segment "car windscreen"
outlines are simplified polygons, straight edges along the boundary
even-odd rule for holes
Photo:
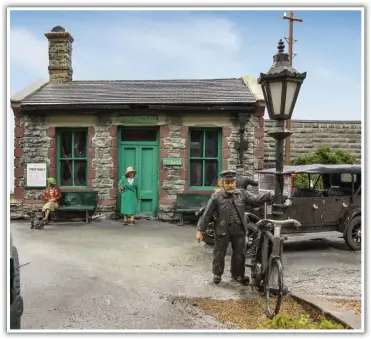
[[[351,189],[352,187],[352,174],[347,173],[344,173],[340,174],[332,174],[331,177],[331,186],[334,187],[346,188]],[[361,174],[353,174],[355,191],[358,189],[361,184]]]

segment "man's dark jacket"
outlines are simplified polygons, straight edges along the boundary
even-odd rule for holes
[[[215,212],[217,212],[217,218],[214,227],[216,235],[220,236],[227,234],[230,212],[232,208],[234,208],[230,194],[226,193],[223,189],[216,193],[213,193],[206,207],[202,220],[198,225],[199,231],[204,232],[207,230],[208,225],[212,219]],[[271,200],[271,193],[269,192],[261,194],[253,194],[245,190],[237,189],[233,194],[233,198],[239,214],[242,218],[242,224],[246,232],[247,228],[246,221],[244,215],[246,206],[258,207]]]

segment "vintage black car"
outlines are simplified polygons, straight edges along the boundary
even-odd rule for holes
[[[341,232],[347,245],[353,250],[361,250],[361,244],[362,221],[361,212],[361,178],[362,170],[360,165],[325,165],[320,164],[314,165],[285,166],[283,171],[284,179],[284,195],[286,198],[284,210],[284,218],[289,218],[297,220],[301,223],[300,229],[294,228],[286,228],[282,230],[283,234],[307,233],[311,232],[336,231]],[[274,186],[276,169],[266,169],[258,172],[259,176],[259,190],[263,191],[268,190],[273,190]],[[300,175],[302,180],[307,180],[306,187],[295,187]],[[268,218],[273,218],[271,206],[266,206],[265,212]]]

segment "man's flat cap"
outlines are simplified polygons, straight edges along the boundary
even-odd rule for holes
[[[237,172],[235,170],[227,169],[229,170],[222,171],[220,175],[221,175],[222,179],[227,179],[225,180],[232,179],[236,179]]]

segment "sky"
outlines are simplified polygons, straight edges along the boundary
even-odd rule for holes
[[[288,10],[202,11],[191,10],[153,11],[93,11],[53,10],[47,11],[33,10],[10,11],[10,97],[40,78],[48,78],[48,43],[44,34],[57,25],[64,27],[74,38],[72,56],[73,80],[105,80],[202,79],[233,78],[248,75],[257,77],[271,67],[278,41],[288,36],[288,20],[283,20],[281,15]],[[298,98],[292,119],[315,120],[361,120],[361,74],[362,70],[361,47],[361,11],[312,10],[308,11],[301,10],[293,13],[304,22],[294,24],[294,54],[293,65],[299,72],[308,72]],[[12,112],[9,105],[8,116],[14,124]],[[13,164],[9,164],[11,173],[13,173]],[[13,149],[12,142],[9,149]]]

